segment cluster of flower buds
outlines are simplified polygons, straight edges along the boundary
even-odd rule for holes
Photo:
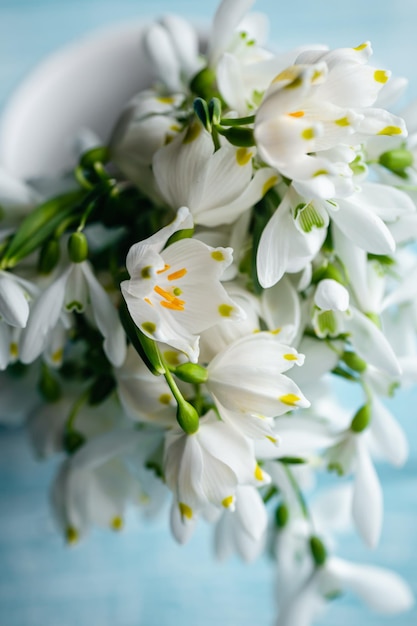
[[[97,146],[82,154],[64,194],[52,198],[36,187],[2,174],[0,192],[3,215],[0,233],[0,358],[3,417],[21,419],[24,406],[34,447],[42,457],[64,451],[66,455],[53,486],[53,508],[67,541],[75,542],[95,524],[120,530],[129,506],[155,512],[171,501],[171,532],[180,543],[187,541],[201,516],[215,524],[215,549],[220,558],[236,551],[248,562],[272,545],[278,563],[279,626],[309,626],[328,598],[347,588],[355,591],[373,608],[387,613],[409,609],[413,600],[406,582],[387,570],[343,561],[332,554],[332,533],[351,522],[369,547],[379,543],[383,516],[382,491],[373,461],[376,456],[400,467],[408,456],[407,440],[401,427],[382,401],[402,385],[417,381],[417,297],[415,241],[417,237],[415,135],[408,139],[405,121],[384,109],[397,98],[405,82],[370,64],[370,43],[330,51],[322,46],[274,54],[264,47],[265,18],[247,13],[252,0],[223,0],[217,10],[203,55],[197,35],[186,21],[172,15],[149,27],[142,39],[142,59],[152,70],[155,83],[128,103],[106,147]],[[315,499],[308,492],[319,473],[333,473],[331,490]]]

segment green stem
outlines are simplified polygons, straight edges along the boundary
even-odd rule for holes
[[[302,513],[304,517],[307,521],[311,522],[311,519],[308,507],[306,501],[296,480],[290,468],[286,464],[282,464],[283,469],[286,473],[300,506]]]
[[[66,421],[65,429],[67,432],[71,432],[74,430],[74,426],[75,420],[79,411],[83,404],[87,402],[90,393],[90,389],[87,389],[75,402],[70,412]]]
[[[250,124],[254,123],[255,119],[255,115],[251,115],[253,116],[249,116],[241,118],[222,118],[220,121],[220,125],[223,126],[241,126]]]

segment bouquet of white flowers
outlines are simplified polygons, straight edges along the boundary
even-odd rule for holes
[[[408,585],[391,571],[341,560],[333,554],[332,531],[352,521],[365,543],[374,548],[380,539],[383,513],[382,491],[372,459],[381,457],[400,467],[409,452],[403,430],[382,401],[400,386],[416,381],[417,361],[415,247],[417,236],[415,135],[408,139],[405,121],[385,108],[397,98],[405,82],[368,63],[372,52],[368,41],[352,48],[305,47],[276,55],[263,45],[263,18],[246,15],[253,0],[222,0],[204,46],[190,24],[171,15],[148,27],[142,38],[142,59],[155,79],[126,105],[106,147],[89,135],[89,147],[79,157],[74,176],[61,179],[62,194],[53,196],[3,174],[3,212],[0,235],[0,368],[2,393],[14,393],[30,412],[29,429],[35,449],[42,456],[64,451],[65,457],[51,491],[57,521],[69,544],[78,541],[95,524],[121,530],[126,509],[132,505],[164,510],[169,499],[172,536],[181,544],[188,540],[200,516],[215,525],[215,551],[220,558],[234,551],[250,562],[267,547],[276,557],[280,602],[278,626],[308,626],[331,597],[349,587],[374,609],[387,613],[407,610],[414,602]],[[305,487],[326,471],[345,479],[315,500],[305,495]],[[345,406],[346,395],[352,395],[353,409]]]

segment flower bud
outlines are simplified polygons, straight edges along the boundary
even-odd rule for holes
[[[237,147],[251,147],[255,145],[255,142],[253,130],[250,128],[237,127],[233,127],[227,128],[217,127],[218,132],[219,132],[233,145]]]
[[[365,430],[368,426],[370,422],[371,418],[371,408],[369,404],[365,404],[358,410],[352,420],[350,428],[354,433],[359,433]]]
[[[200,384],[206,382],[208,377],[207,371],[204,367],[197,364],[191,363],[185,363],[178,366],[175,370],[175,375],[181,380],[185,382],[196,384]]]
[[[70,235],[68,242],[68,252],[71,262],[76,263],[80,263],[86,260],[88,256],[88,244],[86,236],[81,232],[75,232]]]
[[[177,416],[177,420],[180,426],[184,431],[187,434],[191,435],[198,431],[199,427],[199,416],[195,408],[189,403],[184,400],[178,403]]]
[[[216,90],[216,74],[214,70],[210,68],[205,67],[196,74],[193,78],[190,83],[190,87],[191,91],[202,98],[206,100],[210,99],[215,94]]]
[[[327,559],[327,551],[322,541],[316,536],[311,536],[309,541],[311,554],[315,563],[317,567],[323,566]]]
[[[413,154],[408,150],[404,148],[398,148],[385,152],[379,156],[379,163],[386,168],[396,173],[402,173],[406,167],[410,167],[413,163]]]
[[[349,351],[345,351],[342,357],[343,362],[352,370],[361,373],[365,371],[367,367],[367,363],[360,357],[356,353]]]

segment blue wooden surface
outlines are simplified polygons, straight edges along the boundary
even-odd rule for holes
[[[172,626],[233,626],[272,625],[274,616],[273,569],[267,558],[247,567],[235,559],[220,565],[211,558],[211,530],[202,524],[188,546],[179,548],[170,537],[166,517],[151,525],[131,519],[122,534],[95,531],[87,541],[74,549],[66,548],[54,528],[48,507],[47,490],[56,466],[54,462],[40,463],[34,460],[22,431],[2,430],[0,436],[0,624],[6,626]],[[198,4],[193,1],[143,0],[0,0],[0,106],[27,73],[53,50],[95,29],[142,16],[147,17],[174,11],[203,22],[212,15],[217,3],[213,0]],[[380,64],[411,78],[411,96],[417,96],[417,76],[415,26],[417,22],[417,3],[413,0],[352,0],[344,4],[330,0],[295,0],[285,4],[270,0],[259,0],[255,9],[270,13],[272,38],[279,48],[317,41],[333,46],[356,45],[370,38]],[[352,559],[393,567],[408,579],[417,596],[417,420],[416,416],[417,392],[406,392],[391,404],[410,436],[412,453],[405,470],[395,470],[385,467],[378,469],[385,485],[385,521],[381,548],[371,554],[353,537],[341,546],[341,554]],[[348,594],[321,621],[322,626],[377,626],[384,624],[416,626],[417,611],[390,620],[371,614]]]

